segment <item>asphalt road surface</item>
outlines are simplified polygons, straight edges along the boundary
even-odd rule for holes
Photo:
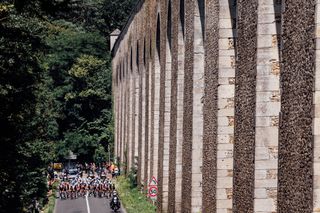
[[[109,199],[103,198],[99,198],[89,197],[87,198],[68,199],[64,200],[58,199],[56,201],[56,205],[54,213],[113,213],[109,205],[110,201]],[[121,209],[116,212],[120,213],[124,213],[126,212]]]

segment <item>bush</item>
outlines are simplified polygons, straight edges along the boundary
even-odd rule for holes
[[[128,175],[129,183],[130,181],[131,188],[133,188],[137,187],[137,171],[136,167],[132,167]]]
[[[151,204],[148,200],[136,187],[132,187],[132,185],[129,179],[127,179],[123,176],[119,176],[116,180],[116,187],[118,191],[123,206],[124,206],[128,213],[151,213],[156,212],[156,207]]]
[[[49,199],[47,204],[44,208],[44,213],[53,213],[54,211],[55,205],[56,195],[59,183],[57,180],[56,182],[54,182],[52,189],[52,193],[50,194],[48,199]]]

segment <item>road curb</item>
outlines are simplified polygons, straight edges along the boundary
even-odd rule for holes
[[[127,213],[126,209],[123,207],[122,208],[123,213]]]

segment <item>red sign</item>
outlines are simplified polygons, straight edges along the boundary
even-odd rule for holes
[[[149,183],[149,186],[157,186],[158,183],[156,178],[153,176],[152,177]]]
[[[153,176],[150,181],[149,184],[148,196],[152,199],[153,199],[153,200],[157,198],[158,190],[157,183],[158,185],[157,179]]]
[[[157,186],[152,186],[150,187],[149,188],[149,192],[148,193],[149,197],[154,198],[157,196],[158,190]]]

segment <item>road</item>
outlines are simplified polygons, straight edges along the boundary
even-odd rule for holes
[[[110,209],[109,204],[110,200],[105,198],[101,198],[87,197],[89,198],[85,198],[71,199],[63,200],[57,199],[56,205],[54,213],[112,213],[114,212]],[[126,212],[121,209],[118,213],[124,213]]]

